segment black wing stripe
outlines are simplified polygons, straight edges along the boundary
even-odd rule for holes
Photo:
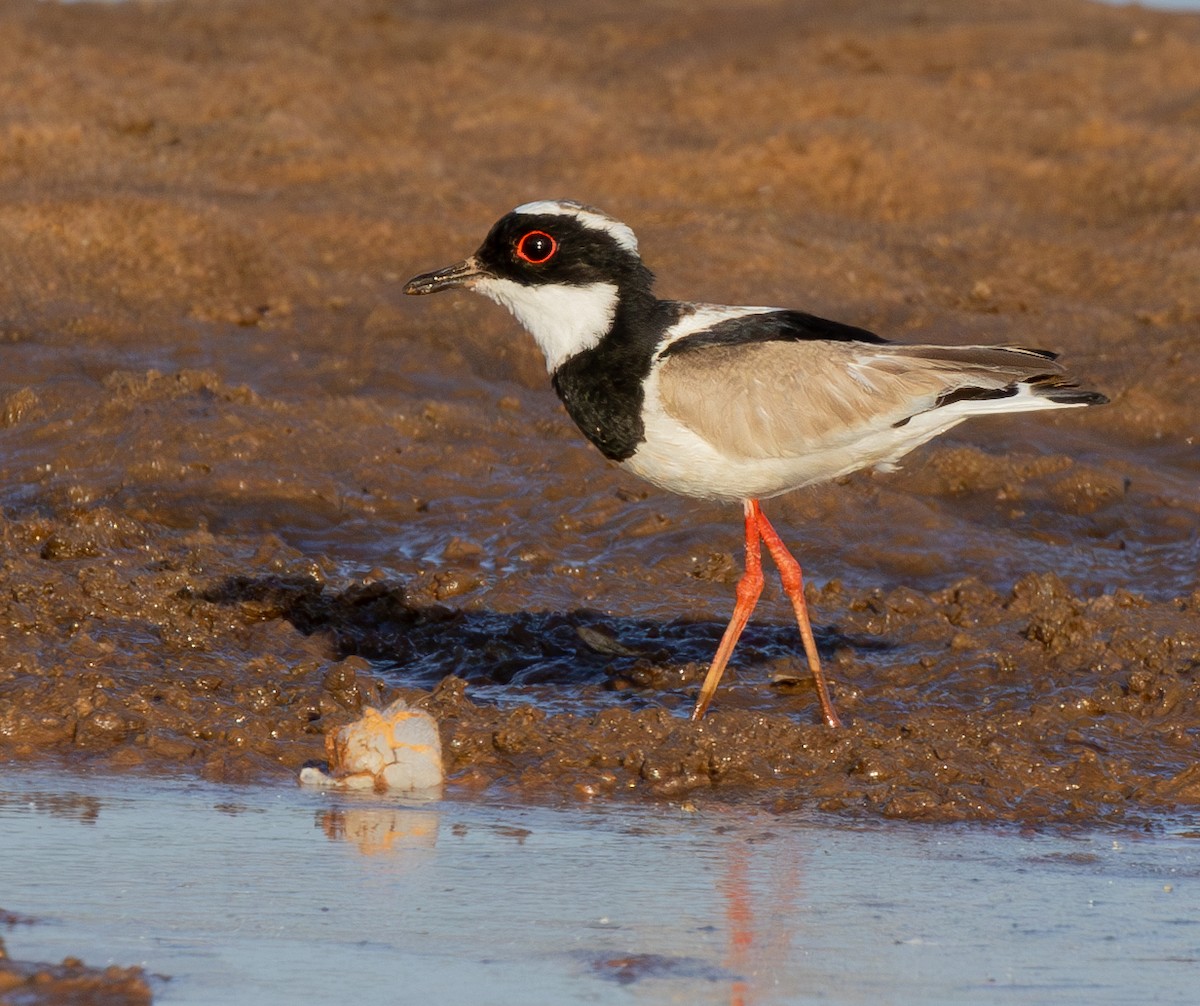
[[[961,401],[1002,399],[1015,396],[1019,390],[1017,385],[1013,384],[1003,388],[960,387],[939,395],[932,408],[936,409],[951,405]]]
[[[706,329],[678,339],[668,345],[658,356],[664,358],[714,346],[728,346],[767,342],[827,341],[884,344],[889,341],[864,329],[797,311],[779,310],[723,320]]]

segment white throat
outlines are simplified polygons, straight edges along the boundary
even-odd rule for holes
[[[571,357],[598,344],[612,326],[618,301],[618,289],[614,284],[601,283],[579,286],[558,284],[524,285],[511,280],[488,277],[475,280],[471,288],[507,308],[521,325],[532,335],[542,350],[550,374]]]

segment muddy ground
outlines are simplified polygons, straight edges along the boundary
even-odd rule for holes
[[[1200,17],[1067,1],[652,4],[177,2],[73,5],[2,0],[0,31],[0,752],[4,757],[285,784],[361,706],[404,694],[439,716],[455,792],[507,789],[527,799],[634,794],[937,820],[1139,822],[1200,807],[1200,493]],[[738,510],[662,495],[609,465],[575,432],[549,388],[539,351],[501,309],[466,295],[406,301],[402,280],[465,256],[504,210],[538,196],[580,198],[631,223],[666,296],[801,307],[904,340],[1017,343],[1056,349],[1080,379],[1112,397],[1106,408],[968,423],[910,457],[899,474],[864,474],[772,502],[766,509],[804,562],[818,635],[846,730],[821,727],[786,601],[770,586],[705,722],[685,717],[729,612],[741,560]]]
[[[0,1003],[27,1006],[60,1006],[65,1003],[74,1006],[148,1006],[152,1001],[152,989],[142,970],[136,967],[124,968],[114,965],[101,969],[88,966],[76,958],[67,958],[59,964],[30,963],[9,960],[0,940]],[[33,922],[15,917],[0,908],[0,924],[7,928]]]

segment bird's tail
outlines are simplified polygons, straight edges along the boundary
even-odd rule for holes
[[[953,374],[953,384],[937,397],[933,409],[958,405],[961,411],[968,413],[1017,411],[1058,407],[1079,407],[1105,404],[1110,400],[1102,393],[1081,387],[1057,361],[1057,354],[1045,350],[994,346],[938,347],[912,347],[912,353],[948,377]]]

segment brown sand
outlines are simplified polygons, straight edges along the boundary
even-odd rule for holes
[[[1200,430],[1200,18],[1072,1],[648,4],[180,2],[69,6],[12,0],[0,5],[0,541],[0,751],[5,757],[288,781],[361,706],[404,694],[439,715],[455,787],[553,794],[717,795],[767,804],[928,819],[1131,821],[1198,804]],[[499,308],[465,295],[406,302],[400,281],[468,254],[502,211],[536,197],[571,197],[601,206],[634,226],[665,295],[801,307],[906,340],[1019,343],[1057,349],[1079,377],[1113,397],[1109,408],[971,423],[914,455],[898,475],[863,474],[767,506],[802,560],[845,731],[820,727],[786,601],[770,589],[705,722],[684,717],[730,608],[741,557],[737,510],[657,494],[606,463],[574,431],[550,391],[538,350]]]

